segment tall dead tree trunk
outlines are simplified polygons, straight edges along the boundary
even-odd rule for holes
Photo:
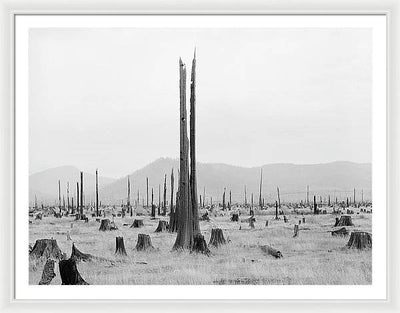
[[[98,218],[99,214],[99,206],[98,191],[98,171],[96,168],[96,215]]]
[[[227,210],[226,209],[225,198],[226,188],[224,188],[223,197],[223,201],[222,206],[223,204],[223,211]]]
[[[173,206],[174,200],[174,173],[172,168],[171,175],[171,190],[170,209],[170,214],[169,231],[171,232],[175,232],[176,230],[175,225],[175,219],[176,207],[174,210],[174,204]]]
[[[262,208],[262,180],[263,180],[262,176],[263,172],[261,167],[260,175],[260,179],[259,194],[259,206],[261,210]]]
[[[307,185],[307,207],[309,204],[309,185]]]
[[[67,211],[69,214],[70,210],[70,199],[69,192],[70,186],[68,181],[67,183]],[[35,196],[35,208],[37,208],[37,204],[36,195]]]
[[[229,201],[228,208],[231,209],[232,202],[231,191],[230,189],[229,194]]]
[[[159,213],[156,215],[160,216],[161,214],[161,196],[160,183],[158,186],[158,211],[157,213]]]
[[[191,79],[190,90],[190,192],[192,209],[193,229],[193,235],[200,233],[199,218],[198,198],[197,189],[197,183],[196,160],[196,107],[195,109],[196,103],[196,57],[194,53],[194,57],[192,63]]]
[[[281,209],[281,203],[280,194],[280,190],[278,186],[277,189],[278,203],[279,209]]]
[[[164,185],[163,202],[163,210],[162,215],[165,216],[166,214],[167,203],[166,205],[167,198],[167,188],[166,184],[167,180],[167,176],[165,173],[164,181]]]
[[[179,62],[180,76],[180,167],[179,190],[179,200],[178,223],[178,231],[175,243],[173,249],[190,249],[193,244],[193,213],[191,205],[188,162],[188,149],[187,126],[186,95],[186,67],[180,58]]]
[[[279,202],[275,201],[275,219],[278,220],[278,203]]]
[[[147,176],[146,178],[146,200],[147,198],[146,206],[148,209],[149,205],[149,181]]]
[[[60,180],[58,180],[58,193],[59,207],[59,211],[61,214],[61,206],[62,208],[61,201],[61,193],[60,188],[61,190],[60,185]]]
[[[247,195],[246,184],[244,187],[244,204],[246,208],[247,206]]]
[[[155,211],[154,200],[154,196],[153,187],[151,190],[151,215],[154,219],[155,215]]]
[[[128,174],[127,181],[127,207],[128,213],[130,209],[130,216],[134,215],[132,213],[132,211],[130,201],[130,190],[131,188],[130,183],[130,179]]]
[[[203,208],[205,208],[205,187],[203,187]]]
[[[80,189],[81,187],[80,194],[80,214],[82,217],[83,213],[83,173],[81,170],[80,175],[81,182]]]
[[[79,207],[80,209],[79,202],[80,198],[79,191],[79,183],[78,181],[76,185],[77,187],[77,192],[76,203],[77,201],[76,206],[76,213],[79,214]],[[73,213],[75,213],[74,211]]]
[[[316,198],[315,194],[313,199],[314,205],[314,214],[318,214],[318,209],[316,199]]]

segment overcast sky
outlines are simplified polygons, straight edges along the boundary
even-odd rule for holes
[[[30,173],[57,166],[72,165],[91,173],[97,166],[104,176],[121,177],[161,157],[179,157],[179,73],[178,62],[180,55],[187,65],[189,77],[194,46],[197,48],[197,161],[202,162],[216,162],[245,166],[257,166],[269,163],[322,163],[340,160],[371,163],[372,105],[372,32],[368,29],[211,29],[31,29],[29,49],[29,105]]]

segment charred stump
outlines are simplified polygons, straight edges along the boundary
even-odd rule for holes
[[[120,236],[116,237],[116,247],[115,254],[123,256],[127,256],[126,249],[125,249],[123,237],[118,237]]]
[[[169,227],[168,222],[161,220],[160,219],[157,229],[156,228],[155,232],[165,232],[167,231]]]
[[[355,231],[356,232],[352,232],[349,240],[346,247],[354,249],[363,250],[372,248],[372,237],[370,233],[365,232]]]
[[[45,263],[41,279],[38,284],[41,285],[48,285],[50,284],[52,280],[56,275],[54,271],[55,261],[51,259],[47,259],[46,263]]]
[[[61,260],[59,263],[59,269],[62,282],[62,285],[89,285],[81,276],[77,269],[76,262],[74,258],[71,258],[67,260]]]
[[[238,222],[239,220],[239,214],[237,213],[233,213],[231,217],[231,221],[234,222]]]
[[[101,224],[99,230],[100,231],[105,231],[118,230],[114,222],[110,222],[110,220],[108,219],[103,219],[101,220]]]
[[[144,226],[143,221],[144,220],[141,220],[135,219],[133,223],[130,227],[131,228],[139,228]]]
[[[39,239],[37,240],[36,240],[35,244],[30,253],[30,256],[37,258],[54,259],[61,259],[62,255],[62,253],[55,239]]]
[[[77,249],[73,242],[71,256],[70,258],[74,258],[77,261],[81,261],[85,262],[89,261],[94,257],[90,254],[83,253]]]
[[[211,236],[209,244],[210,245],[217,247],[218,247],[221,245],[227,244],[226,243],[226,241],[224,237],[222,229],[218,228],[214,229],[212,229],[211,234]]]
[[[339,218],[341,219],[336,218],[336,221],[334,227],[350,226],[354,226],[354,224],[352,222],[351,216],[345,215],[344,215]]]
[[[282,253],[278,250],[268,245],[264,245],[260,247],[263,252],[276,258],[281,258],[283,257]]]
[[[153,250],[154,248],[152,245],[150,236],[145,234],[138,234],[138,238],[136,246],[136,250],[139,251]]]
[[[204,254],[208,256],[210,255],[210,251],[207,246],[204,236],[199,233],[197,233],[194,237],[194,242],[192,247],[191,252],[200,253]]]
[[[334,236],[347,236],[349,232],[348,231],[345,227],[343,227],[341,228],[331,232],[331,235]]]
[[[265,227],[268,227],[269,222],[270,221],[266,220]]]

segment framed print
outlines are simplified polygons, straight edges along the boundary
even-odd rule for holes
[[[14,179],[11,235],[12,267],[12,302],[16,304],[39,301],[69,302],[74,301],[110,302],[167,301],[223,301],[255,304],[260,301],[300,302],[309,301],[356,301],[390,306],[390,243],[393,237],[388,217],[393,218],[391,193],[394,171],[388,175],[396,145],[392,145],[391,121],[388,91],[392,81],[388,73],[390,16],[384,12],[336,14],[284,14],[236,12],[152,12],[35,14],[20,12],[13,13],[13,107]]]

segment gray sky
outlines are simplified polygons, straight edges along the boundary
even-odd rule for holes
[[[217,162],[245,166],[257,166],[269,163],[322,163],[339,160],[359,162],[371,162],[372,152],[371,134],[372,130],[372,32],[368,29],[277,29],[225,29],[31,29],[29,49],[29,105],[30,173],[57,166],[72,165],[92,173],[97,166],[104,176],[121,177],[161,157],[179,157],[179,79],[178,62],[180,55],[190,71],[193,48],[197,46],[197,161],[202,162]]]

